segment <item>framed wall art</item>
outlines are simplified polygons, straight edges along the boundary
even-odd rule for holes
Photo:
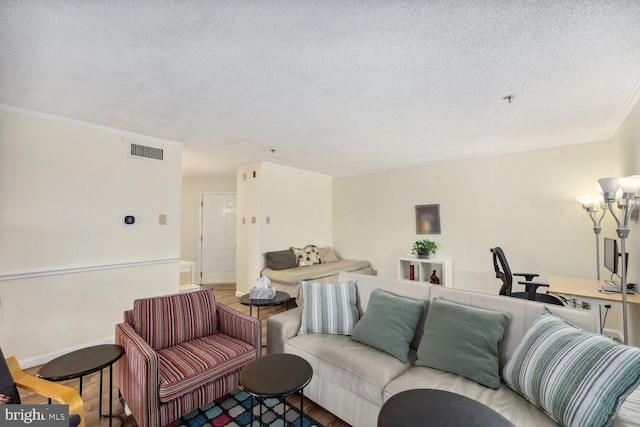
[[[416,224],[416,234],[440,234],[441,232],[439,204],[431,204],[429,205],[419,205],[415,206]]]

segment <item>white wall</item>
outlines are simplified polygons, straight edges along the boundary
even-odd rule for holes
[[[235,176],[224,177],[212,176],[203,176],[191,177],[183,176],[182,181],[182,203],[181,207],[182,211],[181,238],[181,258],[185,260],[196,262],[196,281],[199,282],[201,267],[200,250],[201,222],[201,195],[204,193],[234,193],[236,190],[236,180]]]
[[[327,176],[264,162],[239,167],[237,171],[237,193],[238,197],[237,214],[237,293],[243,294],[253,287],[264,265],[264,252],[287,249],[291,246],[304,246],[308,244],[315,244],[319,246],[331,246],[332,216],[331,194],[332,190],[332,178]]]
[[[113,340],[114,325],[121,320],[124,309],[130,308],[134,299],[142,296],[175,292],[178,288],[178,266],[180,239],[181,144],[165,141],[3,106],[0,113],[0,261],[0,343],[5,353],[15,355],[27,366],[60,353],[95,342]],[[164,152],[164,161],[130,158],[128,154],[130,142],[162,148]],[[124,225],[124,215],[135,215],[135,225]],[[159,225],[158,214],[167,214],[167,225]]]
[[[610,176],[617,176],[640,175],[640,100],[631,111],[629,115],[620,127],[613,138],[616,156],[617,173]],[[630,224],[630,232],[626,244],[626,250],[629,254],[628,277],[628,283],[640,283],[640,222],[632,222]],[[640,332],[636,332],[640,329],[640,306],[630,304],[628,312],[628,324],[631,344],[640,346]],[[614,306],[607,322],[609,327],[622,332],[622,310]],[[610,226],[615,225],[615,220],[608,214],[604,221]],[[611,237],[616,237],[616,233],[612,231]]]
[[[594,187],[600,177],[640,174],[640,103],[637,103],[611,140],[522,153],[456,162],[361,176],[335,179],[333,192],[334,216],[333,243],[343,256],[370,260],[381,276],[394,277],[397,273],[396,260],[398,256],[408,255],[413,241],[426,237],[436,241],[440,248],[438,257],[453,258],[455,287],[496,294],[501,283],[493,276],[489,247],[503,246],[513,270],[541,272],[543,281],[546,275],[560,275],[595,278],[596,272],[595,240],[591,221],[575,200],[577,195],[594,193]],[[441,203],[442,235],[415,235],[414,205]],[[630,254],[629,281],[640,282],[640,222],[632,225],[626,248]],[[630,344],[640,345],[640,307],[631,305],[629,311]],[[621,310],[614,307],[607,318],[606,328],[622,331]],[[602,237],[617,237],[614,220],[608,214],[603,223]],[[608,274],[602,269],[603,279]]]
[[[614,173],[611,142],[598,142],[530,152],[462,161],[377,174],[337,179],[334,183],[334,245],[345,257],[370,260],[381,276],[395,277],[397,257],[408,255],[415,240],[423,238],[434,240],[439,245],[438,257],[453,259],[454,287],[497,294],[499,282],[495,279],[489,249],[498,245],[504,249],[513,270],[527,270],[541,273],[595,278],[595,246],[591,223],[575,199],[578,195],[592,191],[597,178]],[[440,203],[442,233],[438,235],[416,235],[415,230],[415,205]]]

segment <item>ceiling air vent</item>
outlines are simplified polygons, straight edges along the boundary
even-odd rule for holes
[[[163,160],[163,149],[156,148],[137,144],[131,143],[131,156],[135,157],[139,157],[158,160]]]

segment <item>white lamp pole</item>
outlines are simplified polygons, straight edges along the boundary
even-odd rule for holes
[[[599,182],[604,194],[604,198],[609,210],[613,216],[617,224],[616,232],[621,241],[621,262],[622,274],[621,279],[623,314],[624,344],[628,344],[627,309],[627,295],[626,258],[625,241],[629,234],[629,222],[632,212],[640,203],[640,197],[637,196],[640,189],[640,175],[621,178],[601,178]],[[620,209],[620,219],[616,214],[613,208],[613,203],[616,199],[616,192],[621,188],[622,194],[617,207]]]
[[[597,276],[597,280],[600,280],[600,258],[599,235],[601,231],[601,222],[606,213],[606,206],[602,197],[603,196],[596,196],[586,195],[577,197],[577,199],[582,205],[586,212],[587,212],[593,223],[593,230],[595,234],[596,242],[596,254]],[[599,207],[602,208],[602,213],[599,218],[595,217]]]

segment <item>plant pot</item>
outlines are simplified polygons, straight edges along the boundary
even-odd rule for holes
[[[422,259],[428,259],[429,257],[429,252],[427,251],[423,252],[419,252],[417,256],[417,258]]]

